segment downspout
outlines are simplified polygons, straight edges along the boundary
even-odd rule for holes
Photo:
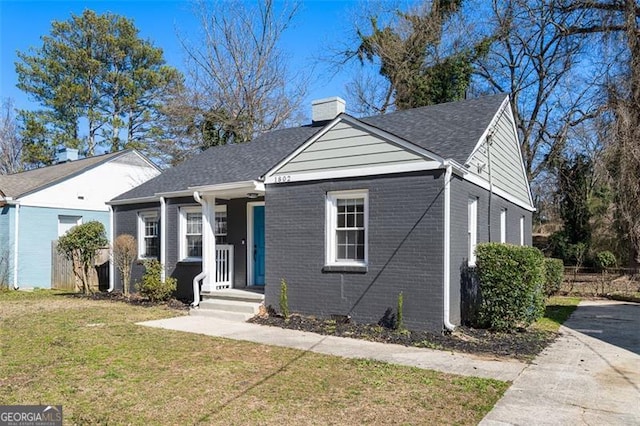
[[[13,277],[13,286],[14,290],[19,290],[18,279],[18,264],[19,242],[19,221],[20,205],[17,201],[14,207],[16,207],[14,224],[15,228],[14,237],[14,254]]]
[[[200,301],[200,293],[199,282],[207,276],[207,272],[205,268],[205,262],[202,262],[203,268],[202,272],[197,275],[193,280],[193,295],[194,299],[191,306],[195,307],[199,305]],[[198,191],[194,191],[193,197],[195,201],[202,205],[204,211],[205,203],[202,199]]]
[[[444,281],[443,297],[444,299],[444,317],[443,321],[445,329],[452,332],[456,327],[450,321],[450,255],[450,240],[451,202],[450,185],[452,174],[452,165],[447,161],[444,184]]]
[[[166,278],[166,226],[166,200],[163,195],[160,199],[160,253],[161,275],[161,281],[164,282]]]
[[[493,185],[491,169],[491,154],[490,147],[492,143],[493,136],[493,132],[487,136],[487,164],[489,184],[488,214],[488,220],[487,224],[488,232],[488,241],[490,242],[492,241],[491,230],[492,205],[493,191]]]
[[[115,285],[115,273],[113,247],[115,243],[115,239],[114,218],[113,206],[109,205],[109,220],[111,248],[110,252],[109,273],[109,286],[107,290],[108,294],[114,291]]]

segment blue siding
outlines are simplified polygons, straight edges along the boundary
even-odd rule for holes
[[[51,242],[58,238],[58,215],[82,216],[82,224],[94,220],[100,221],[105,227],[108,237],[109,235],[109,212],[92,211],[21,206],[19,215],[18,284],[22,287],[28,287],[51,288]]]
[[[0,282],[5,280],[9,283],[13,283],[13,239],[15,207],[7,205],[0,208]]]

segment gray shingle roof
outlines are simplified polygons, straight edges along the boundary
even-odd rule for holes
[[[84,172],[99,165],[130,152],[130,150],[95,156],[65,163],[48,166],[9,175],[0,175],[0,193],[6,197],[10,197],[15,199],[64,180]]]
[[[389,114],[362,118],[361,121],[402,138],[436,154],[445,159],[452,159],[463,165],[467,160],[476,144],[507,96],[506,94],[498,94],[461,101],[428,106],[395,112]]]
[[[323,128],[305,126],[273,131],[262,135],[248,143],[213,147],[131,190],[115,198],[113,201],[150,197],[157,193],[180,191],[190,187],[241,181],[256,180]],[[462,164],[466,161],[478,141],[507,95],[499,94],[474,99],[429,106],[359,119],[365,123],[395,135],[432,152],[446,159],[452,159]]]
[[[149,197],[157,193],[179,191],[196,186],[253,180],[257,179],[322,128],[305,126],[268,132],[247,143],[226,145],[213,147],[193,157],[181,164],[165,171],[160,175],[125,193],[115,198],[115,200]]]

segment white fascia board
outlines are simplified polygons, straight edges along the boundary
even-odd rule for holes
[[[122,205],[142,203],[155,202],[159,202],[159,197],[155,196],[150,196],[146,197],[143,197],[135,198],[120,200],[112,200],[105,203],[105,204],[110,205]]]
[[[504,110],[509,104],[509,96],[506,94],[505,98],[500,106],[497,110],[489,124],[484,131],[480,137],[471,153],[465,162],[467,165],[471,159],[480,148],[484,142],[487,137],[489,133],[494,127],[501,116]],[[517,138],[517,132],[516,134],[516,140]]]
[[[139,157],[151,167],[155,169],[159,172],[161,173],[162,169],[157,165],[136,149],[133,149],[132,152],[136,154]]]
[[[243,181],[220,184],[207,185],[190,187],[189,188],[190,192],[197,191],[207,193],[211,193],[238,190],[249,190],[259,192],[264,192],[264,183],[254,180],[249,181]]]
[[[493,193],[510,202],[524,209],[532,212],[536,210],[533,204],[528,204],[503,190],[495,187],[495,184],[493,188]],[[490,185],[485,179],[471,173],[468,173],[463,176],[463,179],[478,186],[479,186],[488,191],[492,191]]]
[[[85,208],[83,208],[76,206],[71,207],[64,204],[53,203],[45,202],[33,202],[28,200],[26,201],[22,201],[20,204],[25,207],[47,208],[54,209],[60,209],[82,211],[107,212],[109,211],[108,205],[106,202],[99,209],[97,206],[93,206]]]
[[[512,115],[511,123],[514,134],[518,146],[517,150],[519,154],[519,159],[522,166],[523,179],[527,182],[527,186],[530,204],[533,206],[533,199],[530,185],[525,169],[524,165],[524,161],[520,144],[518,137],[518,134],[515,122],[515,120]],[[512,109],[510,109],[508,113],[513,114]]]
[[[355,177],[400,173],[419,171],[435,170],[444,168],[443,162],[435,161],[422,161],[403,164],[386,165],[369,167],[351,168],[327,171],[300,173],[265,177],[265,183],[270,184],[319,180],[327,180],[331,179]]]

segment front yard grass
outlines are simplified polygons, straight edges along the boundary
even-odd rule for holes
[[[552,332],[557,332],[559,328],[569,317],[575,310],[581,299],[577,297],[568,297],[554,296],[547,299],[544,317],[538,320],[533,326],[534,329]]]
[[[477,424],[507,389],[509,383],[493,380],[464,377],[364,360],[350,360],[295,350],[138,326],[136,322],[185,314],[165,307],[142,307],[116,302],[81,299],[46,292],[24,293],[0,293],[0,404],[62,404],[66,424],[425,424]]]

